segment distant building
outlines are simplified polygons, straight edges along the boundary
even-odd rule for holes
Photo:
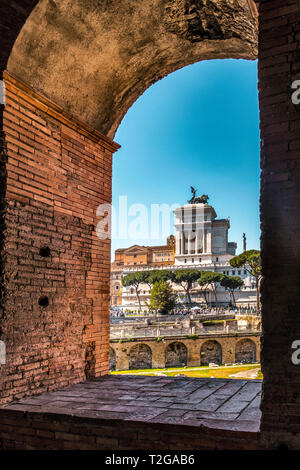
[[[115,259],[113,266],[117,265],[118,266],[128,267],[135,266],[150,266],[163,267],[170,266],[174,264],[175,247],[176,246],[175,239],[174,235],[170,235],[167,239],[167,244],[162,246],[144,246],[134,245],[128,248],[120,249],[115,250]]]
[[[228,262],[236,253],[237,244],[234,242],[228,242],[228,231],[230,227],[230,223],[229,219],[216,219],[217,215],[213,207],[202,202],[197,204],[188,204],[179,208],[174,211],[175,219],[176,241],[176,245],[175,266],[182,266],[183,267],[187,265],[198,266],[214,265],[215,262],[219,263]]]
[[[112,263],[110,281],[110,304],[112,307],[116,307],[116,306],[120,307],[122,304],[122,286],[123,268],[122,266],[118,266],[116,263]]]
[[[151,268],[167,268],[174,265],[176,244],[174,235],[170,235],[167,239],[166,245],[158,246],[144,246],[134,245],[128,248],[118,249],[115,252],[115,260],[111,266],[111,284],[110,288],[111,296],[111,306],[122,306],[122,282],[123,272],[133,269],[145,270]]]
[[[122,305],[122,308],[135,311],[139,309],[136,297],[135,289],[130,287],[122,288],[121,278],[130,272],[157,269],[168,269],[172,270],[190,268],[218,272],[228,275],[241,277],[245,285],[235,293],[237,305],[244,306],[254,306],[256,301],[255,281],[245,269],[235,269],[230,266],[229,260],[236,255],[237,243],[228,241],[228,234],[230,227],[230,219],[217,219],[217,215],[213,207],[204,202],[194,202],[185,205],[175,210],[175,236],[168,237],[166,246],[144,247],[135,245],[131,248],[115,250],[115,261],[112,265],[112,305]],[[140,286],[140,297],[143,310],[147,310],[150,296],[150,288],[147,284]],[[223,287],[217,286],[218,305],[227,306],[230,302],[230,295]],[[191,297],[194,304],[204,304],[204,296],[197,282],[193,286]],[[179,303],[185,304],[186,299],[183,289],[177,285],[172,285],[178,295]],[[205,295],[210,305],[214,305],[215,301],[212,291],[208,290]]]

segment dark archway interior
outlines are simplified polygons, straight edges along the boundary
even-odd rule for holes
[[[152,367],[152,351],[150,347],[148,345],[144,344],[137,344],[130,349],[130,352],[129,369],[151,369]]]
[[[216,341],[207,341],[201,346],[200,355],[200,365],[206,366],[210,364],[211,363],[217,364],[221,364],[222,362],[222,348],[220,344]]]
[[[240,363],[247,363],[256,362],[256,346],[254,342],[248,339],[244,339],[239,341],[236,346],[235,353],[235,362]]]
[[[166,368],[171,367],[183,367],[187,365],[187,348],[184,343],[178,341],[170,344],[166,347],[165,354],[165,366]]]

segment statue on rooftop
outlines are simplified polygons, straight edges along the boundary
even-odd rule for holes
[[[201,195],[200,197],[196,197],[196,194],[197,190],[193,187],[191,185],[191,190],[193,197],[187,202],[190,204],[196,204],[200,203],[207,204],[209,197],[208,195]]]

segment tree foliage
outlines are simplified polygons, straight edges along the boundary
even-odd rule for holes
[[[216,306],[218,306],[218,303],[216,291],[216,285],[223,279],[224,275],[220,273],[211,271],[201,271],[200,277],[198,281],[198,282],[200,286],[205,288],[207,287],[211,287],[215,297]]]
[[[262,276],[261,267],[261,252],[258,250],[248,250],[235,257],[230,260],[230,264],[232,267],[239,268],[243,267],[249,274],[255,278],[256,284],[256,296],[257,312],[260,308],[259,291],[259,286],[260,280]]]
[[[173,272],[169,270],[155,270],[151,271],[148,271],[148,284],[150,285],[154,285],[155,282],[161,281],[165,281],[172,280],[173,276]]]
[[[147,271],[139,271],[131,273],[130,273],[123,277],[122,280],[122,286],[127,287],[131,286],[135,288],[136,294],[138,300],[139,306],[139,311],[141,311],[141,304],[139,294],[139,286],[144,283],[147,283],[148,273]]]
[[[135,287],[147,282],[147,276],[148,272],[146,271],[136,271],[138,272],[133,272],[126,275],[122,278],[122,283],[124,287],[133,286]]]
[[[239,288],[240,288],[244,285],[244,281],[238,276],[230,276],[224,275],[221,280],[220,283],[222,287],[229,291],[232,298],[232,302],[234,306],[236,304],[235,300],[234,291]]]
[[[163,314],[167,314],[175,308],[176,302],[176,297],[170,284],[163,280],[155,282],[151,290],[150,299],[150,309],[153,310],[158,311]]]
[[[236,256],[229,261],[231,266],[236,268],[240,268],[242,267],[250,273],[253,277],[257,278],[261,278],[261,254],[259,250],[248,250]]]
[[[235,290],[243,286],[244,285],[244,281],[238,276],[226,276],[224,275],[220,282],[220,283],[225,289],[230,290],[230,291]]]
[[[191,302],[190,291],[194,282],[196,282],[199,278],[200,274],[199,270],[193,269],[182,269],[174,271],[173,270],[173,275],[171,280],[175,283],[181,285],[184,289],[185,290],[189,305],[191,306]]]

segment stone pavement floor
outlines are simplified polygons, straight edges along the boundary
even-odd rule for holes
[[[165,423],[195,426],[203,425],[211,428],[238,431],[258,432],[261,414],[259,408],[261,396],[262,380],[256,380],[197,378],[163,377],[124,375],[109,375],[96,380],[78,384],[57,391],[18,401],[3,408],[8,409],[35,412],[64,414],[73,416],[104,419],[122,419],[128,421],[138,421],[154,423]]]

